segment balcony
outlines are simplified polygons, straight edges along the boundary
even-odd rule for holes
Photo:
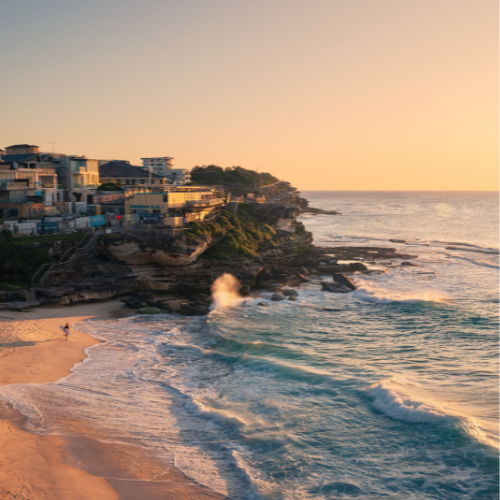
[[[82,183],[74,183],[73,185],[73,189],[78,188],[88,188],[93,189],[97,188],[100,184],[98,183],[80,184]]]
[[[44,189],[55,189],[57,187],[54,183],[50,183],[42,182],[41,184],[41,188]]]
[[[224,204],[226,199],[222,198],[212,198],[210,199],[198,200],[194,200],[186,201],[186,205],[189,206],[211,206],[215,205]]]
[[[22,179],[24,180],[13,181],[11,182],[7,182],[2,185],[0,185],[0,189],[4,191],[8,191],[27,190],[34,189],[35,187],[34,183],[31,183],[27,180]]]

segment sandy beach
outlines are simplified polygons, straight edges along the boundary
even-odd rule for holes
[[[101,500],[147,498],[170,498],[174,499],[201,498],[223,498],[190,480],[174,467],[165,468],[143,457],[134,457],[123,447],[99,446],[98,443],[76,437],[71,442],[71,446],[58,436],[40,436],[22,430],[23,417],[0,402],[0,498],[24,500]],[[72,328],[70,338],[65,340],[60,327],[67,322],[70,326],[89,318],[120,318],[131,312],[116,300],[94,304],[84,304],[71,307],[41,308],[26,312],[0,311],[0,386],[19,383],[43,383],[56,381],[68,375],[72,366],[85,358],[84,349],[100,341]],[[124,481],[105,480],[111,470],[115,478],[124,461],[142,460],[147,469],[168,477],[168,483],[145,485],[147,477],[136,477],[137,481],[126,481],[131,486],[123,486]],[[81,458],[87,456],[92,465],[84,464],[91,468],[95,475],[69,465],[68,448]]]

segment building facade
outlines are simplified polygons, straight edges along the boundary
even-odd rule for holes
[[[150,158],[142,158],[143,164],[143,169],[149,172],[149,171],[167,179],[167,183],[182,186],[191,183],[190,171],[189,169],[173,168],[172,157],[152,157]]]
[[[187,222],[197,220],[201,221],[206,220],[210,220],[216,216],[225,206],[225,201],[224,193],[207,187],[185,187],[181,188],[170,188],[162,193],[137,193],[125,202],[125,215],[136,214],[140,215],[157,214],[160,223],[174,227],[181,227]]]
[[[136,192],[145,191],[147,187],[154,187],[166,184],[166,178],[151,172],[151,175],[141,167],[131,165],[126,161],[110,161],[99,166],[100,183],[115,182],[120,182],[124,187],[127,192]]]
[[[10,154],[2,155],[0,161],[0,199],[1,219],[17,217],[41,217],[52,212],[53,200],[57,191],[57,176],[54,165],[49,162],[45,162],[39,153],[26,153],[22,154]],[[11,147],[6,150],[11,151],[16,147]]]

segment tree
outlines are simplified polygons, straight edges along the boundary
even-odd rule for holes
[[[123,186],[121,182],[115,181],[117,182],[106,182],[101,184],[97,189],[97,191],[118,191],[123,192]]]

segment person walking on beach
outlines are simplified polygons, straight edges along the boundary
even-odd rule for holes
[[[67,340],[70,334],[69,325],[68,323],[65,324],[67,325],[59,327],[63,330],[64,334],[64,339]]]

